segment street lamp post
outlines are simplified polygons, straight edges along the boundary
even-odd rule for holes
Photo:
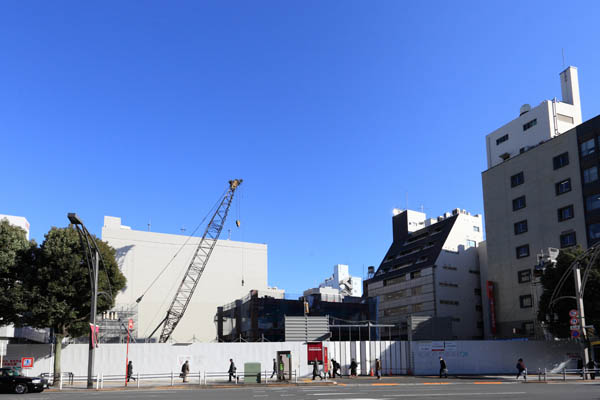
[[[98,286],[99,252],[96,244],[93,238],[79,217],[74,213],[68,213],[68,220],[74,225],[79,235],[86,254],[87,263],[90,270],[90,282],[92,291],[90,317],[91,328],[90,333],[88,364],[87,388],[90,389],[94,387],[93,376],[94,378],[95,352],[96,345],[93,335],[95,335],[96,325],[97,306]],[[84,246],[84,239],[87,246]]]

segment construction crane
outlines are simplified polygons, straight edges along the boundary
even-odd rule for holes
[[[224,196],[206,228],[189,266],[176,293],[164,319],[159,324],[155,330],[150,334],[150,338],[162,325],[162,331],[159,338],[159,343],[166,343],[183,317],[219,237],[222,230],[232,202],[235,191],[242,182],[242,179],[229,180],[229,188]]]

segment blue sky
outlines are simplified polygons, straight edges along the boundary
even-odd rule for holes
[[[77,211],[91,231],[99,235],[104,215],[118,216],[134,229],[146,229],[151,219],[152,231],[174,233],[197,225],[231,178],[244,178],[238,209],[243,228],[237,231],[232,221],[239,216],[237,203],[227,226],[235,239],[269,244],[269,282],[296,294],[326,278],[336,263],[349,264],[352,272],[361,276],[368,265],[378,265],[390,244],[392,208],[408,206],[434,216],[458,207],[482,214],[481,172],[486,168],[484,135],[517,116],[520,105],[560,96],[559,72],[563,69],[561,48],[567,64],[578,66],[584,121],[600,113],[599,2],[521,2],[279,1],[220,1],[38,2],[5,1],[0,4],[0,77],[1,213],[28,217],[32,235],[39,243],[50,227],[67,225],[66,212]]]

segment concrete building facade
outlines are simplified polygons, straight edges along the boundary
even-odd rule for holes
[[[487,166],[490,168],[501,163],[505,160],[526,151],[530,148],[559,135],[580,124],[582,120],[578,75],[577,69],[571,66],[560,73],[560,78],[562,97],[562,101],[554,100],[545,100],[532,109],[527,103],[521,107],[518,117],[487,135],[486,140]]]
[[[484,292],[484,302],[489,321],[495,320],[486,336],[491,337],[543,337],[543,328],[537,321],[538,301],[543,289],[534,277],[533,271],[540,257],[549,255],[550,249],[563,249],[578,245],[584,248],[600,239],[600,183],[598,179],[599,154],[600,117],[596,117],[570,130],[544,142],[483,172],[482,177],[486,226],[487,260],[488,269],[485,285],[492,289]]]
[[[407,319],[412,316],[429,316],[435,318],[452,318],[451,332],[440,332],[441,337],[449,339],[468,339],[481,338],[483,334],[479,261],[477,247],[483,239],[482,215],[472,215],[464,210],[457,209],[435,219],[428,219],[424,213],[410,210],[396,211],[393,220],[393,242],[379,267],[372,277],[365,282],[366,296],[377,298],[377,323],[396,324],[394,337],[404,338],[408,335]]]
[[[121,218],[105,217],[101,238],[117,250],[117,260],[122,271],[127,279],[127,287],[117,297],[115,310],[123,309],[130,310],[137,306],[136,332],[138,337],[147,337],[163,319],[196,249],[201,238],[134,230],[121,224]],[[250,290],[267,290],[267,245],[226,240],[219,240],[216,245],[206,268],[199,282],[185,315],[175,330],[171,338],[174,342],[213,341],[217,338],[216,323],[214,319],[217,307],[243,297]],[[146,291],[167,265],[169,266],[154,285],[144,296],[140,303],[136,305],[136,299]],[[157,338],[160,333],[160,329],[153,335]]]

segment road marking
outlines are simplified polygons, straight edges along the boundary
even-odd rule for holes
[[[312,393],[308,395],[317,396],[342,396],[360,394],[358,393],[340,392],[338,393]],[[355,399],[353,400],[357,400],[359,399]]]
[[[473,382],[473,384],[487,385],[490,384],[498,384],[500,385],[504,383],[502,382]]]
[[[452,383],[446,382],[425,382],[421,384],[425,385],[449,385]]]
[[[482,392],[478,393],[432,393],[404,394],[390,395],[393,397],[410,397],[431,396],[429,397],[438,396],[488,396],[507,395],[511,395],[524,394],[527,392],[507,392],[489,393]]]
[[[375,384],[371,384],[371,386],[399,386],[399,384],[397,383],[373,383]]]

